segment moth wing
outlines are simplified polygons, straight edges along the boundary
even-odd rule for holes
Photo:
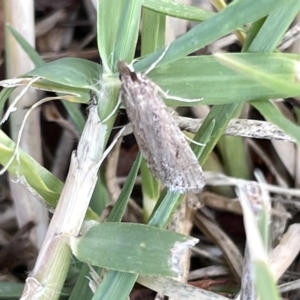
[[[182,193],[190,190],[196,192],[201,191],[204,185],[202,170],[195,155],[188,144],[183,134],[168,111],[166,106],[158,94],[158,88],[151,80],[144,76],[143,78],[130,71],[126,63],[120,62],[119,67],[122,79],[122,89],[123,99],[125,103],[127,114],[132,124],[135,137],[145,160],[153,175],[161,180],[163,184],[171,189]]]
[[[202,169],[196,157],[176,123],[171,115],[168,111],[166,106],[160,98],[155,97],[148,100],[152,102],[150,106],[145,102],[140,102],[139,109],[140,116],[138,117],[143,121],[138,124],[138,130],[134,130],[139,145],[143,155],[153,175],[161,180],[163,184],[171,189],[183,192],[190,190],[197,192],[201,191],[204,185],[203,174]]]

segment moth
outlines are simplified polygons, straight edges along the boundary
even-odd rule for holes
[[[170,191],[174,191],[180,193],[185,193],[189,191],[196,193],[200,192],[203,188],[204,184],[203,171],[194,153],[191,149],[184,135],[179,128],[167,108],[160,95],[160,88],[144,74],[135,73],[127,63],[119,60],[118,65],[120,79],[122,83],[121,92],[121,97],[125,104],[127,114],[133,128],[133,132],[141,152],[146,162],[154,177],[159,178],[163,184],[168,187]]]

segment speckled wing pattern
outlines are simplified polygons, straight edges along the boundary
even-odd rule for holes
[[[202,190],[204,185],[203,172],[195,155],[186,140],[183,133],[181,132],[160,96],[157,85],[144,75],[138,74],[130,70],[129,66],[123,61],[119,61],[118,66],[122,83],[121,91],[123,100],[125,104],[128,117],[132,124],[134,135],[144,158],[154,177],[158,178],[172,191],[183,193],[190,191],[197,193]]]

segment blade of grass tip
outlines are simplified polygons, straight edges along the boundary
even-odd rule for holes
[[[18,42],[23,49],[27,54],[36,67],[45,65],[46,63],[31,45],[24,39],[22,35],[20,35],[18,31],[13,27],[10,24],[6,24],[7,27]]]
[[[82,237],[71,238],[71,246],[73,254],[81,261],[97,266],[109,269],[118,270],[123,272],[136,273],[152,276],[175,276],[181,272],[178,257],[189,248],[199,241],[197,239],[190,237],[171,231],[147,225],[134,223],[108,222],[97,224],[91,223],[92,228],[87,224],[87,228],[82,228]],[[155,261],[152,260],[155,256]]]
[[[256,219],[250,205],[247,195],[246,190],[249,189],[252,191],[251,187],[247,187],[247,183],[246,185],[241,184],[237,189],[236,192],[240,200],[243,211],[245,228],[246,232],[247,239],[247,243],[250,255],[250,260],[252,261],[254,268],[254,280],[258,295],[262,299],[279,299],[278,295],[279,295],[276,285],[275,279],[270,268],[267,252],[263,245],[263,243],[257,224]]]
[[[40,56],[37,52],[11,25],[7,24],[7,26],[20,45],[30,58],[36,67],[40,67],[46,65],[46,63]],[[81,111],[80,110],[78,105],[74,105],[74,104],[67,101],[62,101],[63,104],[73,120],[76,127],[79,131],[82,131],[85,123],[85,120]],[[4,99],[7,99],[9,95],[6,95],[8,96]],[[13,88],[10,93],[14,90]]]
[[[244,262],[241,290],[241,298],[243,299],[245,298],[254,299],[256,298],[255,281],[255,271],[251,249],[253,242],[247,235],[247,240],[245,249]],[[266,192],[262,186],[255,182],[250,183],[241,185],[241,189],[244,194],[244,197],[252,211],[255,218],[255,224],[252,225],[257,227],[260,220],[262,209],[262,201],[263,201],[261,196]],[[260,233],[260,237],[262,237],[261,232]],[[243,211],[244,215],[246,213]],[[250,230],[249,228],[246,230]]]
[[[264,246],[266,249],[268,253],[271,248],[270,228],[271,220],[271,201],[269,193],[265,188],[261,187],[262,192],[260,196],[261,200],[262,208],[258,215],[258,223],[259,229],[262,239]],[[261,170],[257,169],[254,172],[255,177],[259,183],[267,184],[267,183]]]

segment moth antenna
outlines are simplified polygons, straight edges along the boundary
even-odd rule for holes
[[[154,63],[150,65],[150,67],[142,74],[145,75],[146,75],[152,71],[163,58],[167,52],[170,46],[170,44],[168,44],[162,53]]]
[[[202,101],[205,98],[197,98],[193,99],[185,98],[180,97],[171,95],[168,94],[168,91],[166,92],[162,90],[158,85],[157,88],[160,94],[166,99],[170,99],[178,101],[187,102],[187,103],[198,102]]]
[[[120,94],[118,98],[118,101],[115,107],[111,113],[103,120],[101,121],[101,125],[102,124],[109,120],[115,113],[119,108],[121,103],[121,91]]]

